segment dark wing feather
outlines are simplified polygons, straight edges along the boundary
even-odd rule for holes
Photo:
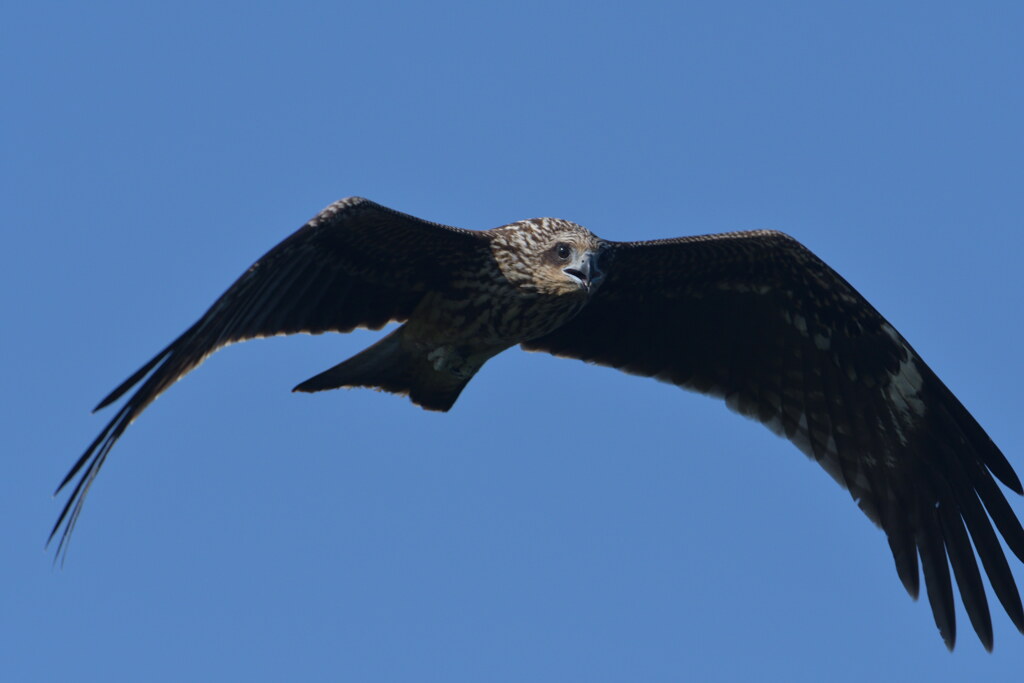
[[[448,227],[405,215],[356,196],[334,203],[252,265],[195,324],[101,401],[96,411],[110,404],[143,382],[74,465],[58,487],[57,493],[78,476],[71,494],[51,532],[51,541],[63,525],[57,556],[61,556],[80,513],[89,488],[109,452],[122,433],[155,398],[218,349],[230,343],[261,337],[298,333],[348,332],[358,327],[377,329],[389,322],[406,320],[426,292],[444,288],[452,274],[487,257],[489,244],[483,233]]]
[[[1024,561],[1024,531],[992,476],[1020,494],[1022,485],[1008,462],[974,419],[898,333],[844,279],[792,238],[777,232],[761,231],[638,243],[610,243],[605,255],[606,280],[580,315],[555,332],[523,344],[524,348],[606,365],[723,398],[732,409],[766,424],[820,463],[851,494],[863,511],[886,531],[899,576],[912,596],[919,590],[919,556],[935,620],[949,648],[954,645],[955,626],[949,562],[973,625],[986,649],[992,646],[991,621],[971,539],[998,597],[1018,629],[1024,630],[1024,616],[1019,595],[992,522],[1015,554]]]

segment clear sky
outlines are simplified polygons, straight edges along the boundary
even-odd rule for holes
[[[826,474],[789,444],[710,399],[655,382],[515,349],[489,362],[449,414],[428,413],[397,397],[363,390],[294,396],[290,387],[367,346],[379,333],[273,339],[223,350],[155,403],[119,442],[92,491],[62,571],[42,545],[62,502],[49,493],[110,416],[88,413],[104,395],[189,325],[255,259],[333,200],[353,193],[437,222],[482,229],[542,214],[576,220],[606,239],[628,240],[756,228],[781,228],[800,239],[854,284],[910,341],[986,428],[1020,473],[1024,468],[1021,229],[1024,212],[1024,8],[1016,2],[520,3],[8,3],[0,20],[3,265],[1,269],[4,463],[0,507],[4,562],[0,563],[0,678],[6,681],[350,680],[355,681],[1014,680],[1024,671],[1024,640],[994,604],[996,652],[985,654],[958,605],[958,650],[946,653],[925,601],[912,602],[899,583],[885,539]]]

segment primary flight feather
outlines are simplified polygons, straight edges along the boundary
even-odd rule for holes
[[[253,264],[196,323],[102,400],[98,411],[137,387],[57,487],[74,485],[49,538],[59,535],[58,556],[65,551],[91,484],[120,435],[156,397],[218,349],[232,342],[275,335],[379,328],[392,320],[405,323],[363,352],[299,384],[294,390],[311,392],[342,387],[369,387],[405,395],[426,409],[448,411],[466,384],[488,359],[513,345],[613,367],[725,399],[729,407],[768,426],[822,465],[886,533],[900,580],[916,598],[922,571],[935,621],[948,648],[955,644],[954,579],[974,629],[987,650],[993,646],[991,619],[977,558],[1011,621],[1024,633],[1024,609],[998,536],[1024,562],[1024,530],[994,479],[1018,493],[1024,492],[1013,468],[975,420],[902,337],[854,288],[802,245],[778,231],[757,231],[630,243],[603,241],[576,223],[550,218],[526,220],[486,231],[463,230],[421,220],[359,197],[335,202]]]

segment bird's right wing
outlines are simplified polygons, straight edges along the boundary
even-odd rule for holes
[[[51,532],[50,541],[63,528],[57,554],[61,557],[80,513],[89,488],[109,452],[122,433],[155,398],[217,350],[230,343],[261,337],[299,333],[348,332],[358,327],[377,329],[389,322],[406,320],[426,292],[445,288],[452,273],[489,258],[488,240],[483,233],[427,222],[355,196],[335,202],[253,264],[196,323],[102,400],[95,411],[111,404],[141,382],[139,386],[73,466],[57,488],[57,492],[79,477]]]
[[[853,496],[863,511],[886,531],[899,575],[908,591],[916,598],[921,564],[935,620],[949,648],[954,644],[955,629],[950,562],[971,622],[986,648],[993,646],[990,615],[974,550],[980,558],[996,593],[1015,625],[1024,631],[1024,608],[992,522],[1018,557],[1024,560],[1024,530],[992,476],[1020,494],[1023,486],[1008,462],[974,419],[896,330],[844,279],[794,239],[774,231],[756,231],[648,242],[612,243],[603,258],[608,277],[581,313],[561,328],[521,345],[526,349],[598,363],[725,399],[729,407],[768,426],[821,464]]]

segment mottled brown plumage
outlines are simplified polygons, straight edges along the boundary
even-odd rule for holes
[[[523,221],[486,232],[487,250],[477,252],[476,261],[457,268],[446,281],[424,294],[402,326],[365,351],[297,386],[295,390],[308,392],[345,387],[364,386],[409,395],[412,401],[428,409],[448,411],[466,384],[489,358],[517,343],[540,336],[557,329],[580,311],[597,281],[591,277],[597,271],[591,266],[601,243],[582,227],[567,221],[547,218]],[[567,252],[565,256],[558,255],[559,246]]]
[[[300,392],[362,385],[405,395],[424,408],[448,411],[466,384],[488,359],[513,345],[605,365],[722,398],[732,409],[763,423],[817,461],[853,496],[862,510],[886,532],[900,578],[915,597],[922,570],[936,623],[949,648],[956,639],[950,564],[969,617],[985,648],[992,647],[991,620],[975,550],[1003,607],[1023,632],[1024,611],[996,530],[1018,558],[1024,560],[1024,531],[994,479],[1021,494],[1020,479],[984,431],[895,329],[843,279],[792,238],[778,232],[760,231],[635,243],[604,242],[573,222],[547,218],[527,220],[480,233],[421,221],[357,197],[336,202],[260,259],[221,296],[200,320],[99,403],[105,407],[139,385],[65,477],[58,490],[78,478],[50,538],[63,528],[57,554],[64,552],[89,487],[117,439],[150,402],[216,350],[231,342],[280,334],[376,329],[393,320],[405,323],[366,350],[295,387]]]

